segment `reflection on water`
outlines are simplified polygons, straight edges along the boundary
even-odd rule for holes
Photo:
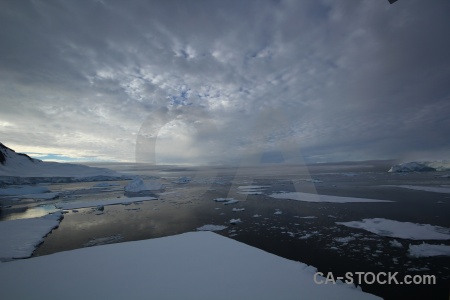
[[[52,204],[45,204],[33,207],[26,207],[12,208],[6,209],[1,211],[0,217],[0,221],[23,219],[35,218],[44,216],[59,210]]]
[[[322,272],[330,271],[339,276],[351,271],[390,272],[412,275],[425,273],[437,275],[439,283],[434,286],[410,286],[364,285],[363,290],[389,299],[410,297],[414,298],[432,296],[436,299],[444,294],[448,296],[448,284],[450,280],[450,259],[446,257],[415,259],[408,255],[409,243],[418,244],[420,241],[399,240],[404,246],[400,248],[391,247],[391,239],[360,230],[343,227],[335,223],[361,220],[365,218],[383,218],[401,221],[435,225],[450,228],[450,199],[448,194],[412,190],[392,187],[392,185],[421,185],[437,186],[448,185],[448,178],[435,177],[440,174],[427,173],[395,174],[387,173],[387,166],[321,165],[307,169],[290,166],[236,169],[228,168],[217,168],[213,173],[206,169],[157,167],[141,165],[119,166],[120,172],[129,167],[148,176],[154,176],[166,186],[165,191],[157,194],[158,200],[126,205],[105,206],[104,210],[98,211],[95,207],[75,210],[68,212],[58,228],[51,233],[32,256],[37,256],[75,249],[91,245],[147,239],[193,231],[206,224],[223,225],[228,227],[217,233],[280,256],[315,266]],[[48,205],[30,207],[33,203],[15,202],[0,215],[0,220],[6,220],[41,216],[56,210],[52,203],[68,201],[89,201],[124,197],[123,187],[130,181],[115,181],[119,187],[112,188],[94,189],[94,183],[68,183],[50,185],[49,189],[63,193],[60,199],[44,202]],[[270,194],[282,191],[317,192],[324,195],[390,200],[395,202],[383,203],[314,203],[270,198]],[[267,186],[260,195],[242,195],[242,186]],[[213,201],[213,199],[231,197],[240,202],[227,206]],[[190,177],[191,182],[183,184],[178,183],[180,177]],[[238,218],[243,222],[232,226],[229,221]],[[450,241],[438,242],[450,245]]]

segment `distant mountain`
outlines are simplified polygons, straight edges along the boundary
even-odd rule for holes
[[[446,171],[450,170],[450,161],[433,161],[429,162],[410,162],[399,164],[392,166],[388,172],[419,172],[442,171]]]
[[[41,179],[27,180],[33,182],[42,182],[49,181],[56,182],[60,181],[54,178],[65,178],[67,179],[62,181],[81,181],[100,180],[117,179],[117,177],[122,177],[125,175],[105,168],[91,167],[78,164],[67,163],[47,162],[32,158],[25,154],[17,153],[0,142],[0,176],[4,179],[0,181],[8,184],[8,182],[12,183],[11,180],[5,180],[4,177],[39,178]],[[13,183],[17,183],[16,179]]]

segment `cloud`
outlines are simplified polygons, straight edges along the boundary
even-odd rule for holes
[[[257,2],[219,1],[126,1],[12,1],[0,4],[0,106],[0,131],[3,142],[19,151],[62,154],[68,157],[96,157],[103,160],[132,161],[148,160],[154,153],[158,163],[232,163],[281,152],[291,160],[322,161],[408,157],[425,155],[443,158],[450,149],[448,116],[450,112],[448,81],[450,69],[450,41],[446,34],[450,28],[446,14],[450,5],[443,1],[430,3],[421,1],[398,2],[394,7],[387,2],[365,1],[265,1]]]

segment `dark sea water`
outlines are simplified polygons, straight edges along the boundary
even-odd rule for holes
[[[166,186],[164,191],[155,193],[159,199],[126,205],[105,206],[103,212],[90,207],[67,212],[58,229],[52,231],[33,255],[38,256],[94,245],[154,238],[194,231],[204,224],[224,225],[229,227],[216,233],[289,259],[298,261],[317,267],[320,272],[331,272],[336,276],[342,276],[347,272],[399,272],[399,279],[404,275],[428,274],[437,276],[437,285],[400,285],[362,284],[362,290],[389,299],[449,299],[450,284],[450,256],[418,258],[408,256],[408,246],[422,243],[422,241],[395,238],[403,247],[393,247],[390,238],[336,224],[336,222],[359,221],[366,218],[380,218],[424,224],[429,224],[450,228],[450,194],[414,190],[396,187],[391,185],[405,185],[450,187],[450,179],[440,172],[398,174],[388,173],[389,164],[368,162],[359,164],[329,164],[310,166],[288,166],[270,165],[262,167],[220,168],[205,168],[114,164],[105,166],[116,170],[158,179]],[[115,181],[119,186],[92,189],[93,182],[57,184],[47,185],[52,191],[61,191],[66,198],[38,202],[24,200],[2,211],[1,220],[38,216],[53,210],[52,203],[64,201],[85,201],[125,197],[123,187],[130,181]],[[272,198],[267,195],[282,191],[295,191],[339,196],[390,200],[394,202],[364,203],[316,203]],[[260,195],[244,195],[238,193],[238,187],[247,185],[267,186]],[[221,197],[232,197],[240,202],[226,206],[212,200]],[[450,245],[450,241],[437,241],[429,240],[425,243]],[[175,183],[181,177],[187,177],[192,180],[187,183]],[[240,218],[242,223],[231,225],[229,220]],[[234,212],[233,208],[246,210]]]

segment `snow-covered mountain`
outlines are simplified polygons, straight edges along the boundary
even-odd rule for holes
[[[25,154],[17,153],[13,150],[0,143],[0,177],[3,177],[3,182],[5,182],[5,177],[12,177],[41,178],[41,180],[33,180],[41,182],[43,178],[70,178],[75,181],[88,180],[105,180],[119,177],[123,177],[123,174],[104,168],[93,167],[77,164],[50,162],[46,162],[32,158]],[[57,180],[49,180],[52,181],[59,181]]]
[[[433,161],[429,162],[410,162],[399,164],[392,166],[388,172],[417,172],[440,171],[449,171],[450,169],[450,161]]]

